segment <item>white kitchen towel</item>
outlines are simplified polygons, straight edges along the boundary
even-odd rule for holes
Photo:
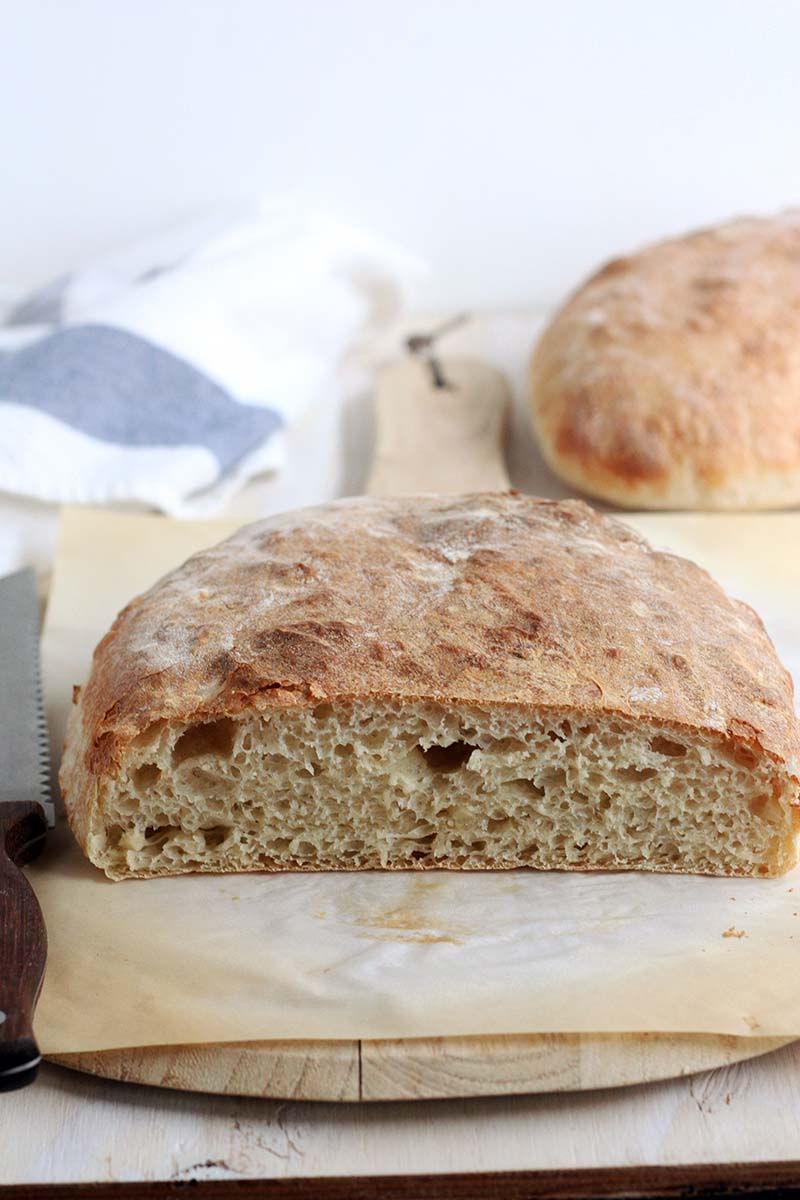
[[[247,478],[283,464],[282,432],[327,391],[333,402],[337,365],[353,342],[398,316],[407,286],[422,270],[419,260],[385,241],[282,202],[183,225],[54,282],[13,308],[0,330],[0,491],[52,502],[92,503],[139,502],[179,516],[212,515]]]

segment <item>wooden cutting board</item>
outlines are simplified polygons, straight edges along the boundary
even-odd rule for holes
[[[53,1062],[108,1078],[177,1089],[232,1095],[332,1101],[406,1100],[580,1090],[645,1083],[728,1065],[778,1048],[792,1039],[696,1035],[620,1035],[550,1034],[394,1040],[257,1042],[143,1048],[50,1056]],[[370,494],[504,490],[510,486],[501,449],[511,403],[507,385],[497,370],[474,360],[448,360],[441,364],[408,358],[384,371],[377,396],[375,452],[367,489]]]
[[[209,1046],[173,1046],[51,1056],[53,1062],[108,1078],[177,1089],[229,1095],[302,1100],[350,1101],[411,1100],[575,1091],[647,1083],[729,1065],[782,1047],[789,1039],[758,1039],[700,1035],[547,1035],[537,1035],[373,1041],[248,1042]]]

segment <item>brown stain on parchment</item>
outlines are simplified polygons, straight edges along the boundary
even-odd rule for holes
[[[470,934],[476,932],[463,922],[450,919],[443,921],[441,915],[431,911],[431,899],[446,886],[447,880],[413,875],[407,882],[407,893],[402,902],[385,908],[365,909],[363,903],[341,905],[353,924],[366,931],[355,936],[363,939],[422,944],[448,943],[461,946]]]
[[[445,943],[462,946],[469,937],[484,932],[483,927],[471,926],[465,922],[433,911],[431,902],[451,881],[451,872],[440,872],[436,875],[409,873],[406,895],[401,903],[385,907],[367,907],[367,900],[343,897],[337,906],[339,914],[349,919],[350,923],[366,931],[355,936],[363,939],[423,944]],[[513,894],[523,886],[520,880],[511,875],[502,874],[496,878],[495,885],[500,893]],[[311,913],[313,919],[324,920],[328,914],[323,910]]]
[[[449,935],[432,933],[417,930],[405,934],[397,932],[375,933],[361,933],[355,936],[362,939],[423,944],[440,943],[448,943],[456,945],[464,945],[464,939]]]

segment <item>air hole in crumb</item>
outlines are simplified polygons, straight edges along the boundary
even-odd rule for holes
[[[426,749],[421,746],[417,748],[430,769],[440,772],[447,772],[454,771],[465,765],[469,759],[475,747],[462,741],[457,741],[446,746],[432,745]]]
[[[179,828],[171,825],[160,825],[145,827],[143,836],[146,842],[151,843],[163,840],[169,836],[174,834],[180,832]]]
[[[658,774],[655,768],[641,768],[631,764],[630,766],[619,768],[615,771],[617,777],[624,780],[646,780],[652,778]]]
[[[510,818],[505,817],[503,818],[490,818],[487,823],[487,829],[489,833],[495,833],[508,827],[510,823]]]
[[[216,721],[190,726],[178,739],[172,751],[173,764],[178,765],[189,759],[203,755],[215,755],[226,758],[232,753],[236,730],[236,724],[231,718],[222,718]]]
[[[113,848],[118,847],[124,831],[120,825],[114,824],[106,828],[106,837],[109,845]]]
[[[528,794],[538,798],[544,797],[545,793],[545,789],[535,784],[531,779],[519,778],[509,781],[511,785],[515,785],[521,790]]]
[[[736,763],[747,768],[752,768],[759,762],[759,755],[750,747],[746,745],[736,745],[731,748],[731,756]]]
[[[131,745],[134,749],[155,744],[159,739],[162,731],[166,724],[166,720],[159,720],[154,722],[132,740]]]
[[[748,802],[748,806],[750,810],[754,815],[759,816],[763,815],[765,809],[771,798],[767,793],[762,793],[751,798]]]
[[[131,781],[136,788],[143,789],[148,789],[157,783],[161,775],[161,770],[155,763],[146,763],[134,769],[131,773]]]
[[[526,747],[524,742],[518,738],[508,737],[496,739],[492,739],[490,746],[492,752],[495,753],[517,752],[524,751]]]
[[[203,835],[207,849],[216,849],[223,843],[232,830],[229,826],[219,825],[201,831]]]
[[[686,755],[687,751],[686,746],[661,736],[656,736],[650,741],[650,746],[653,751],[668,757],[682,757]]]

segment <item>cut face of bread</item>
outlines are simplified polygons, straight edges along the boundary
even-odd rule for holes
[[[798,823],[797,734],[789,682],[757,618],[689,562],[653,552],[640,538],[579,504],[558,504],[507,495],[348,502],[255,525],[188,563],[126,609],[96,653],[92,675],[72,712],[61,778],[70,820],[88,856],[112,878],[198,871],[464,868],[633,869],[751,875],[777,874],[796,864]]]
[[[578,712],[532,715],[524,710],[445,709],[430,703],[416,707],[363,701],[265,714],[250,712],[193,725],[158,725],[134,746],[106,803],[105,826],[93,847],[97,862],[112,876],[187,871],[400,868],[635,868],[663,871],[770,873],[784,871],[795,862],[793,787],[781,787],[768,763],[711,738],[687,737],[667,726],[643,728],[623,719],[592,720]]]

